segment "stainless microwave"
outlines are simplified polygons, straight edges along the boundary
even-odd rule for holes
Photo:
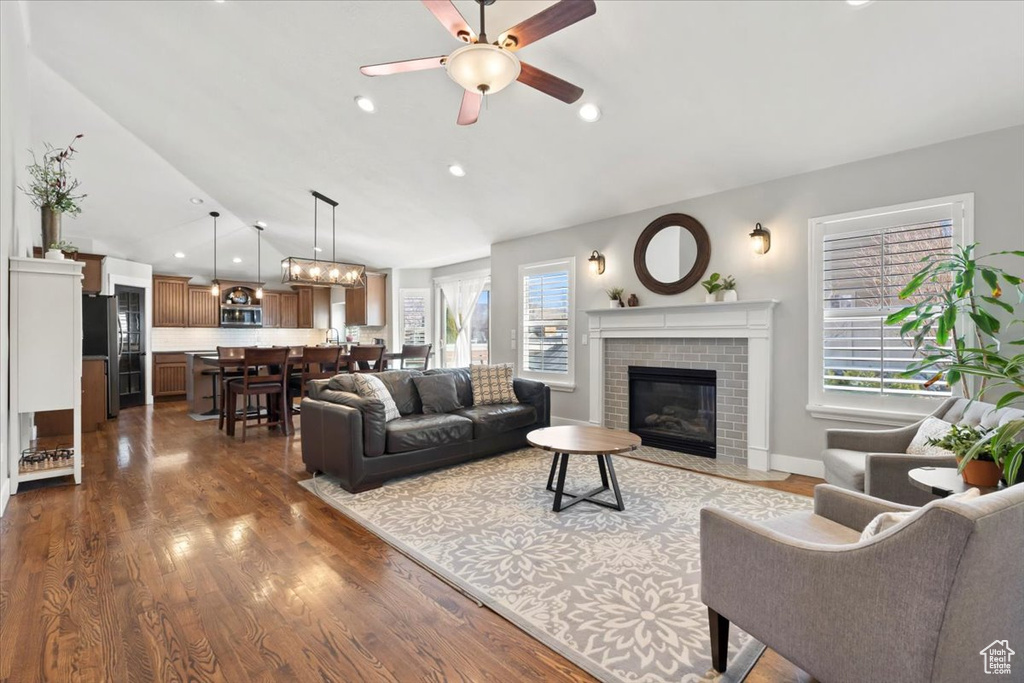
[[[246,305],[222,305],[220,323],[221,327],[262,327],[262,310],[260,306]]]

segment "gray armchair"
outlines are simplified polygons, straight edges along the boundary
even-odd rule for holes
[[[858,538],[865,525],[881,511],[915,510],[829,485],[816,486],[814,512],[798,513],[764,523],[753,522],[724,511],[708,508],[701,510],[701,598],[708,608],[714,669],[725,671],[730,621],[819,680],[834,683],[873,681],[952,683],[984,679],[979,652],[996,638],[1024,644],[1024,583],[1019,556],[1024,545],[1024,484],[967,501],[937,500],[918,510],[909,522],[862,542]]]
[[[826,482],[852,490],[865,492],[874,497],[907,505],[923,505],[936,498],[930,493],[913,487],[908,481],[908,472],[912,469],[925,466],[944,467],[956,467],[956,461],[950,456],[926,456],[905,454],[924,419],[897,429],[881,430],[827,430],[826,448],[823,454]],[[991,429],[1009,420],[1024,416],[1024,411],[1011,408],[996,409],[992,404],[960,398],[950,398],[945,401],[928,417],[937,417],[952,423],[978,425]]]

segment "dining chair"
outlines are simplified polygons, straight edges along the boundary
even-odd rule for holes
[[[217,346],[218,358],[218,371],[219,375],[218,382],[220,388],[218,409],[219,413],[218,422],[218,429],[223,430],[225,425],[227,405],[228,405],[227,386],[228,381],[243,376],[241,366],[244,359],[244,353],[245,347],[227,347]],[[238,360],[238,366],[225,366],[225,360]],[[232,409],[236,408],[232,404]]]
[[[290,413],[286,405],[289,347],[260,348],[248,347],[244,349],[242,368],[243,375],[228,382],[229,404],[234,406],[238,396],[256,397],[257,409],[255,416],[258,423],[262,423],[262,413],[260,409],[260,397],[266,396],[267,402],[267,427],[280,426],[284,434],[291,434]],[[236,415],[234,409],[228,413],[228,434],[234,437]],[[251,418],[248,411],[244,411],[242,421],[242,439],[245,443],[247,425]],[[258,374],[263,367],[267,370],[266,374]]]
[[[432,344],[424,344],[420,345],[414,344],[403,344],[401,353],[402,369],[413,369],[424,370],[428,369]],[[410,360],[414,361],[412,365],[407,364]]]
[[[351,372],[375,373],[381,371],[383,363],[383,358],[386,348],[384,345],[358,345],[351,348],[349,354],[349,364]]]
[[[305,396],[306,386],[309,381],[315,379],[329,379],[339,373],[341,347],[313,347],[307,346],[302,349],[302,359],[296,368],[298,372],[292,372],[289,377],[289,394],[288,407],[292,409],[291,400],[297,396],[301,399]]]

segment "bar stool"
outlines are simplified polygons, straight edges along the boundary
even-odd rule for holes
[[[349,364],[351,372],[377,373],[381,371],[383,358],[386,348],[384,345],[358,345],[351,348],[349,354]]]
[[[244,359],[245,347],[225,347],[217,346],[220,393],[218,429],[224,430],[226,415],[228,394],[227,387],[227,382],[231,380],[242,376],[242,370],[238,367],[225,366],[225,360],[237,361],[237,365],[241,366]],[[233,403],[230,410],[236,410]]]
[[[289,394],[288,407],[292,410],[292,399],[297,396],[301,399],[305,396],[307,383],[314,379],[328,379],[339,373],[339,368],[341,353],[341,347],[303,347],[302,358],[298,372],[293,372],[289,378]]]
[[[285,435],[292,433],[290,413],[286,405],[289,347],[276,347],[274,348],[245,348],[242,365],[242,376],[230,380],[227,384],[229,397],[228,402],[233,407],[239,395],[248,397],[255,396],[259,408],[259,396],[266,396],[268,411],[266,427],[280,426]],[[236,411],[232,409],[228,414],[227,435],[234,436],[235,431]],[[249,411],[244,411],[242,420],[243,444],[246,440],[247,425],[251,417]],[[256,418],[258,422],[262,422],[262,413],[257,409]],[[267,368],[267,374],[259,374],[260,368]],[[272,402],[275,397],[277,406],[272,406]]]
[[[432,344],[415,345],[413,344],[403,344],[401,356],[402,369],[412,368],[413,369],[426,370],[428,367],[432,348]],[[412,366],[406,366],[409,360],[415,361]]]

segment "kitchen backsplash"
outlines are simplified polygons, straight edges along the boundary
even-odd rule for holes
[[[153,352],[201,350],[212,350],[219,346],[276,345],[288,346],[313,345],[323,342],[326,337],[326,329],[289,329],[267,328],[252,329],[236,328],[178,328],[154,327],[152,331],[151,344]]]

